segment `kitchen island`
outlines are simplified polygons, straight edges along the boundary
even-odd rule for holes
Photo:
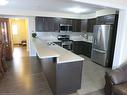
[[[39,58],[42,65],[42,68],[47,79],[50,87],[54,95],[65,95],[76,92],[81,86],[82,68],[84,58],[81,57],[53,43],[46,42],[38,38],[32,38],[32,43]]]

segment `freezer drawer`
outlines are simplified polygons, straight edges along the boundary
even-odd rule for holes
[[[92,61],[100,65],[104,66],[108,66],[107,59],[107,55],[106,51],[99,50],[95,49],[92,49],[91,58]]]

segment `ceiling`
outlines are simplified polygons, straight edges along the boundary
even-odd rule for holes
[[[86,13],[90,13],[94,12],[98,10],[104,9],[106,7],[104,7],[93,5],[88,4],[80,3],[70,0],[8,0],[9,2],[8,4],[4,6],[0,6],[1,11],[2,9],[11,10],[25,10],[30,11],[28,10],[33,11],[42,11],[51,12],[55,12],[70,13],[74,13],[74,12],[67,10],[70,8],[72,8],[79,7],[83,9],[87,9],[87,11],[86,12],[82,12],[81,14]]]

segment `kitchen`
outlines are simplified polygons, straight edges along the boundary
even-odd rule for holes
[[[118,14],[117,10],[115,14],[111,14],[95,17],[97,18],[87,19],[72,19],[64,18],[44,17],[35,17],[36,35],[37,39],[38,38],[44,43],[51,47],[56,47],[57,45],[67,50],[68,50],[77,55],[80,55],[79,60],[75,60],[78,59],[78,58],[71,56],[67,56],[66,54],[71,55],[71,54],[66,53],[65,55],[62,55],[66,52],[62,52],[63,50],[58,47],[54,49],[55,48],[49,48],[52,50],[58,53],[60,53],[54,57],[56,57],[61,56],[67,60],[66,57],[71,58],[72,62],[76,62],[78,61],[82,62],[84,58],[84,64],[88,64],[83,66],[83,68],[85,68],[82,73],[84,73],[82,76],[84,76],[82,80],[82,83],[78,82],[80,86],[76,89],[79,91],[78,92],[82,94],[86,93],[90,93],[91,91],[95,91],[104,87],[104,75],[105,71],[110,70],[110,69],[112,66],[113,55],[114,50],[117,25],[118,15]],[[46,56],[41,57],[38,55],[41,55],[39,51],[36,48],[37,48],[36,42],[35,40],[32,40],[33,43],[35,48],[40,60],[47,57],[48,53],[51,58],[52,57],[54,56],[47,52],[49,51],[47,50],[41,50],[44,51],[42,52],[47,51]],[[96,50],[96,48],[93,48],[98,41],[105,50],[100,52],[99,50]],[[100,73],[100,77],[98,79],[94,77],[99,73]],[[91,77],[91,75],[94,80],[95,81],[91,81],[91,79],[88,79]],[[81,76],[79,76],[78,77],[80,81]],[[93,86],[93,82],[97,82],[94,84]],[[79,89],[82,84],[82,86],[80,90]],[[73,23],[75,20],[76,24]],[[104,42],[102,42],[100,41],[104,40]],[[109,69],[105,67],[110,67]],[[97,71],[95,73],[94,69],[95,70]],[[98,37],[95,35],[99,35]],[[99,40],[97,40],[98,38],[99,36]],[[65,62],[69,62],[71,61],[67,61]],[[74,83],[72,83],[74,87]],[[99,32],[103,31],[102,33]],[[98,32],[99,33],[96,33],[94,32]],[[80,71],[79,74],[81,74],[81,73]],[[43,63],[43,61],[40,62]],[[58,61],[57,61],[58,63],[60,62]],[[102,83],[98,83],[98,82],[100,82]],[[61,93],[57,94],[59,95]],[[108,43],[106,44],[103,43]],[[80,56],[81,56],[81,60],[80,57]],[[98,67],[98,70],[95,69],[97,69]],[[50,81],[49,84],[51,83]],[[109,52],[110,50],[110,54]],[[89,67],[89,71],[88,69]]]
[[[55,26],[57,27],[54,31],[54,28],[53,31],[51,30],[48,30],[47,29],[49,29],[50,29],[49,27],[47,28],[47,25],[46,28],[46,30],[38,32],[36,30],[37,34],[37,38],[38,37],[42,38],[40,39],[45,41],[49,44],[47,45],[53,45],[52,41],[53,42],[57,42],[56,43],[62,42],[57,39],[58,35],[65,35],[69,36],[68,35],[70,36],[68,37],[71,42],[72,40],[71,44],[69,41],[69,45],[72,44],[72,46],[71,51],[75,52],[77,54],[81,54],[81,56],[83,55],[83,58],[85,54],[86,56],[88,56],[89,59],[90,58],[92,46],[93,34],[92,32],[91,34],[91,30],[89,34],[89,31],[87,34],[86,30],[87,31],[89,30],[87,29],[83,32],[86,32],[86,33],[80,32],[81,31],[77,29],[77,28],[73,30],[76,32],[72,33],[74,32],[64,33],[60,33],[60,30],[58,28],[58,25]],[[83,22],[86,23],[84,22],[89,23],[88,25],[91,25],[90,21],[91,19],[87,22],[86,22],[87,21],[83,19],[82,18],[80,22],[76,21],[77,24],[78,22],[78,25]],[[115,14],[117,13],[115,12],[113,12],[108,14],[108,13],[106,14],[102,12],[103,15],[104,16],[104,15]],[[102,15],[97,15],[97,13],[94,13],[96,14],[92,17],[94,18],[102,16]],[[86,50],[83,51],[82,51],[84,48],[82,45],[86,46],[84,47],[88,46],[86,49],[85,47]],[[63,46],[66,46],[67,43],[63,43],[62,47]],[[49,19],[49,23],[45,23],[48,24],[50,27],[50,23],[51,23]],[[76,48],[74,47],[72,47],[77,45],[75,44],[78,44]],[[81,48],[79,47],[81,44],[82,47]],[[85,83],[85,87],[87,84],[88,83]],[[41,17],[46,17],[47,16],[43,16]],[[52,25],[51,24],[51,28],[52,29]],[[70,19],[69,16],[68,19]],[[57,21],[56,24],[58,24]],[[60,19],[62,18],[57,18]],[[81,26],[83,25],[82,23]],[[87,59],[87,57],[85,58],[86,59]],[[92,90],[93,91],[96,89]],[[38,16],[40,17],[42,16]],[[103,17],[101,17],[103,18],[105,17]],[[86,19],[88,19],[87,17]],[[55,34],[54,32],[55,30]],[[85,41],[85,45],[84,43]],[[89,50],[87,50],[88,49],[89,48]],[[83,54],[81,53],[85,53]],[[69,23],[70,25],[70,22]],[[87,51],[89,52],[86,52]],[[85,90],[84,91],[85,93]]]
[[[106,49],[108,51],[109,51],[108,49],[113,49],[111,50],[110,51],[113,53],[114,48],[115,44],[116,33],[117,29],[118,13],[115,14],[110,14],[102,16],[99,16],[95,18],[87,19],[68,19],[64,18],[46,17],[37,17],[35,18],[36,32],[37,36],[43,40],[47,41],[50,44],[54,43],[77,54],[81,54],[91,58],[92,44],[94,39],[94,43],[97,44],[95,43],[102,45],[102,48]],[[100,63],[93,59],[95,62],[103,66],[109,67],[113,67],[112,66],[111,62],[109,65],[105,63],[106,61],[106,59],[104,59],[105,61],[102,65],[100,61]],[[101,34],[96,31],[109,31],[109,33],[106,34],[104,33]],[[105,28],[102,30],[100,30],[100,28]],[[105,40],[103,42],[99,41],[101,40]],[[110,46],[110,43],[114,45]],[[112,40],[110,41],[108,43],[108,40]],[[98,26],[100,25],[102,25],[104,26]],[[106,36],[103,38],[101,37]],[[105,26],[103,25],[107,25],[107,26]],[[108,26],[108,25],[112,25],[110,26]],[[112,33],[110,33],[111,30]],[[103,30],[106,29],[108,30]],[[105,43],[107,44],[104,44]],[[111,48],[108,48],[109,47]],[[93,57],[93,54],[92,55]]]

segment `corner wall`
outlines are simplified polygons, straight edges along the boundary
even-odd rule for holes
[[[82,16],[81,17],[82,19],[86,19],[95,18],[101,16],[112,14],[115,14],[116,13],[116,9],[112,9],[108,8],[107,9],[99,10],[94,13],[86,14],[85,14]]]
[[[116,43],[114,56],[113,65],[113,69],[117,68],[118,67],[122,64],[126,62],[127,62],[127,25],[126,27],[127,23],[127,10],[120,10],[119,15],[118,27],[117,32]]]
[[[28,44],[29,52],[29,56],[36,56],[36,53],[34,47],[32,45],[31,36],[34,31],[35,33],[35,17],[28,17],[28,32],[29,30],[28,35]]]

